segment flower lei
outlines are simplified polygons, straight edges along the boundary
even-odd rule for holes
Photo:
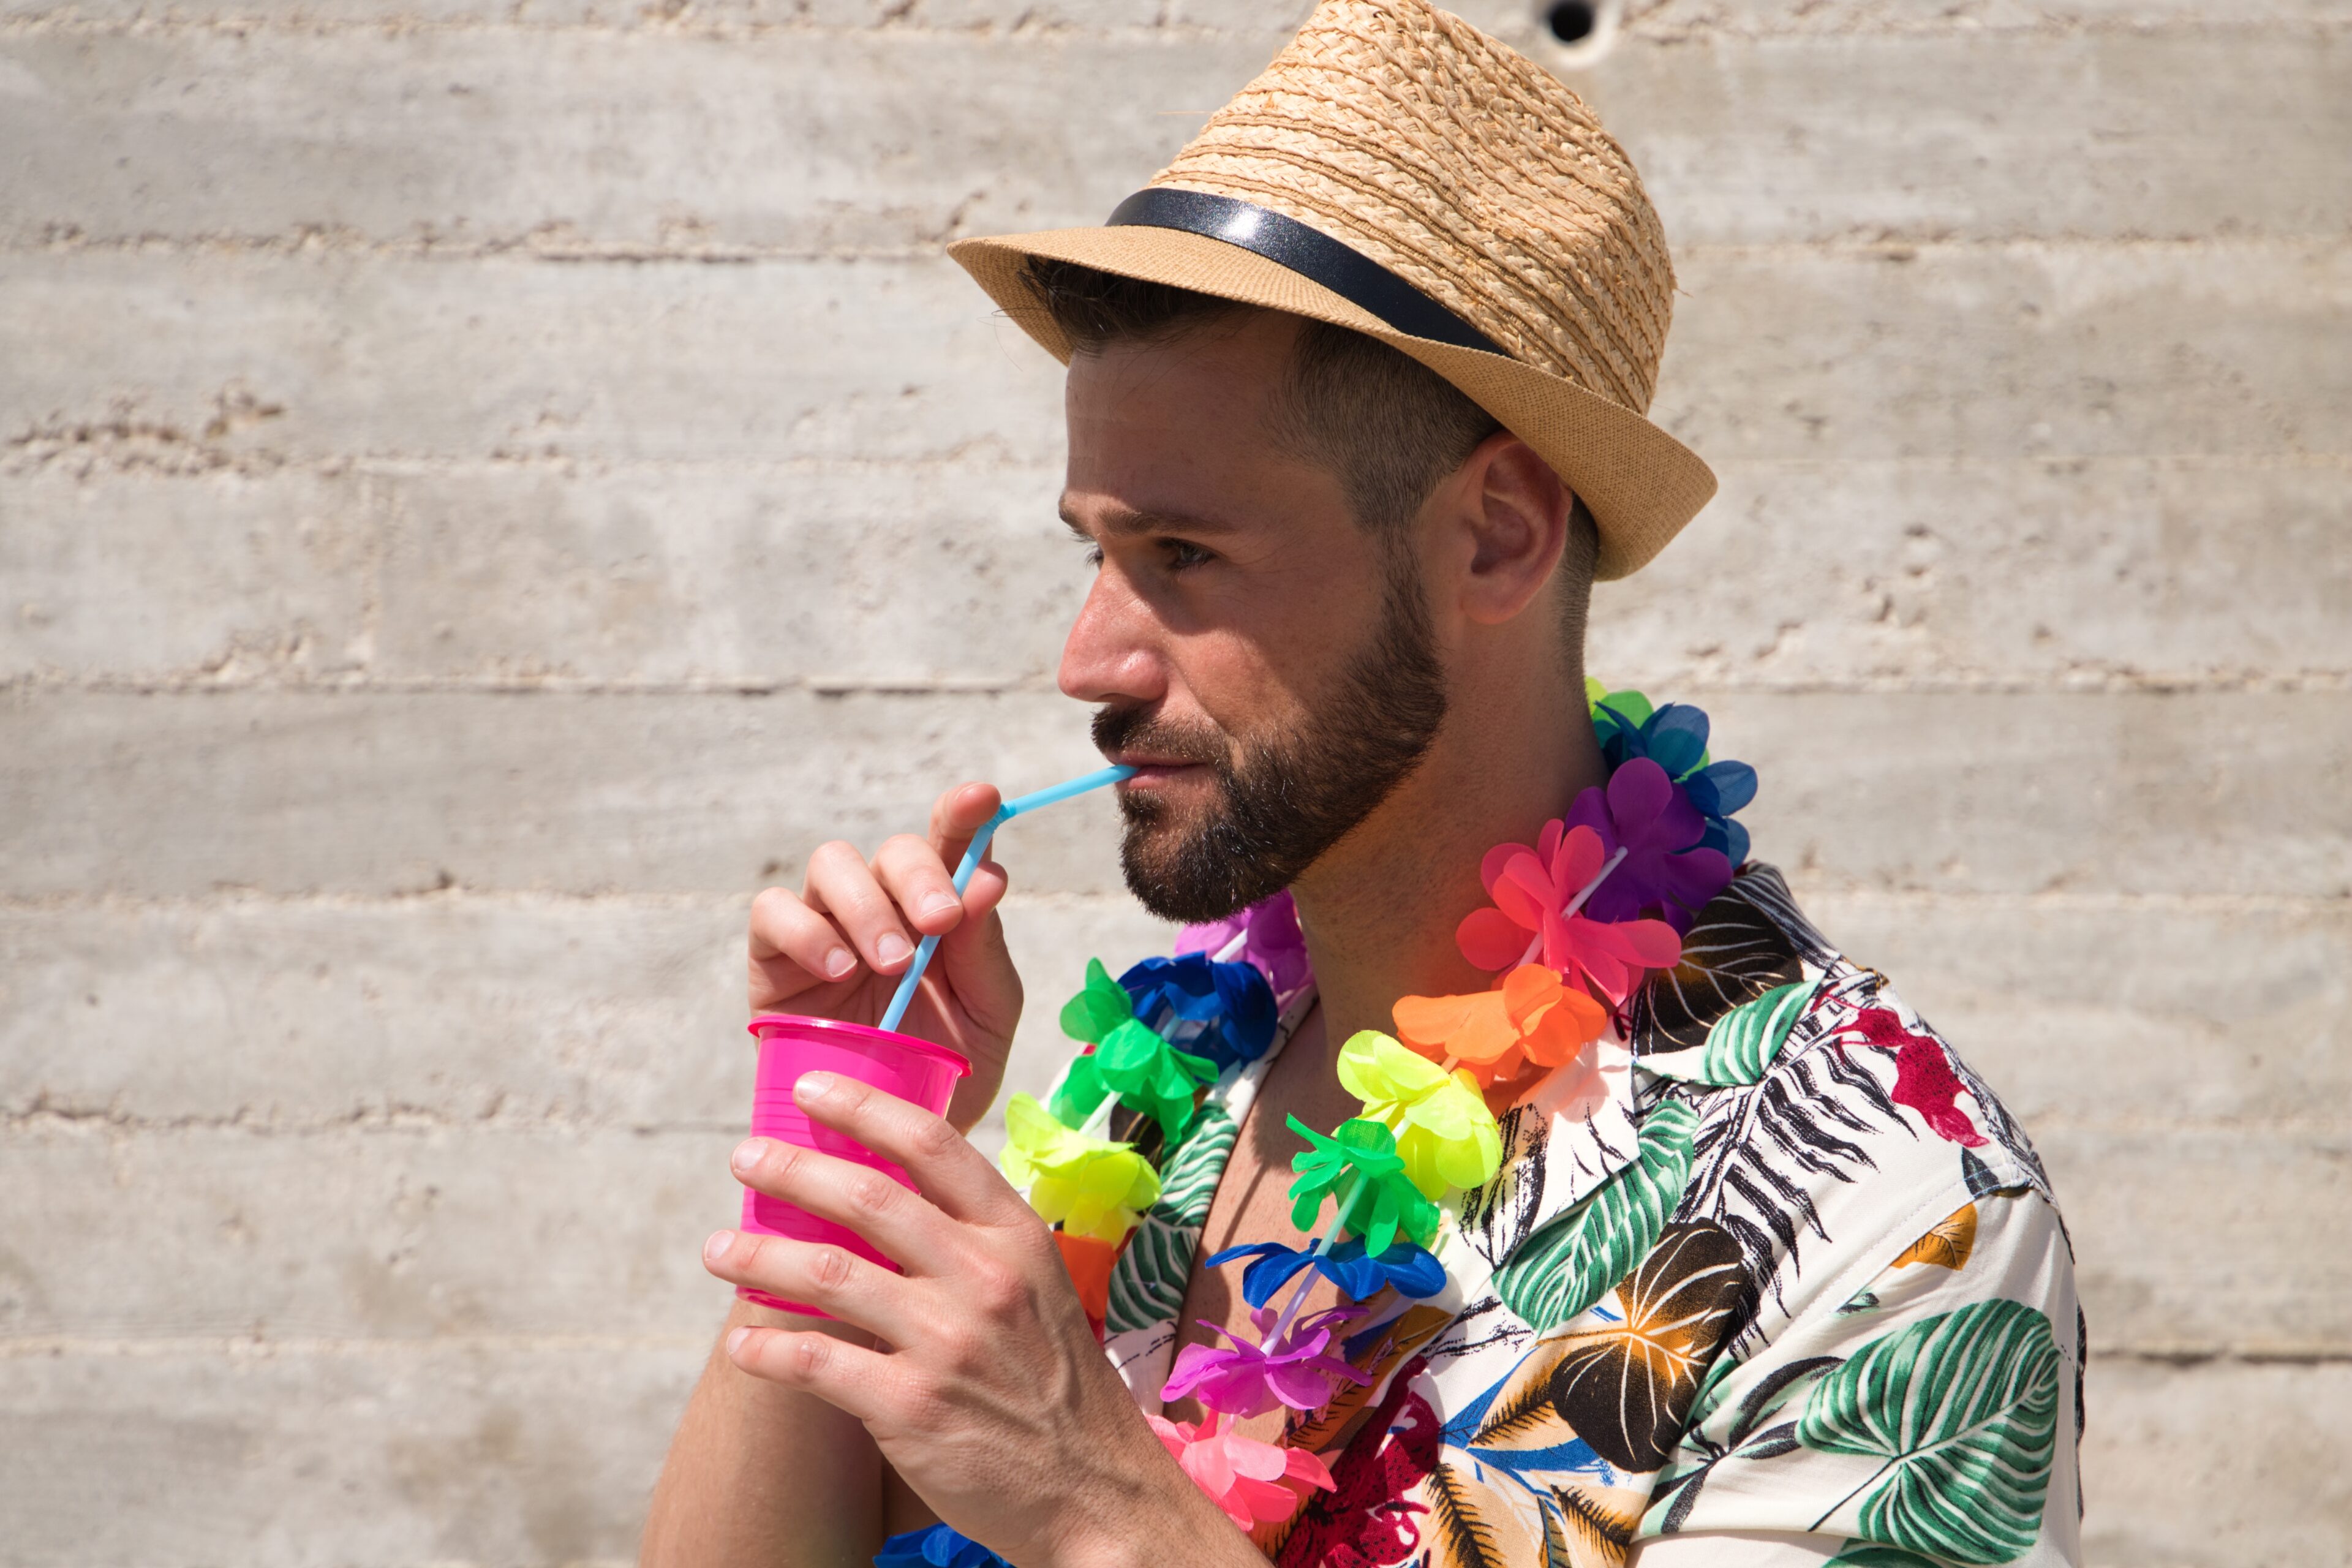
[[[1447,1276],[1433,1252],[1445,1199],[1492,1181],[1501,1163],[1500,1131],[1486,1094],[1531,1070],[1567,1067],[1623,1025],[1644,973],[1675,965],[1696,913],[1727,885],[1748,849],[1748,831],[1730,818],[1754,798],[1757,774],[1744,763],[1710,761],[1705,713],[1587,682],[1588,710],[1609,770],[1605,786],[1588,789],[1530,845],[1506,843],[1486,853],[1479,871],[1490,902],[1460,922],[1456,943],[1471,964],[1498,975],[1493,988],[1468,995],[1400,998],[1393,1010],[1396,1035],[1362,1030],[1341,1045],[1337,1075],[1363,1110],[1326,1135],[1288,1119],[1307,1147],[1293,1158],[1293,1224],[1316,1238],[1304,1249],[1271,1240],[1230,1247],[1205,1259],[1211,1268],[1249,1258],[1242,1281],[1256,1337],[1214,1330],[1225,1344],[1184,1346],[1162,1387],[1163,1401],[1192,1395],[1208,1413],[1198,1425],[1146,1416],[1183,1470],[1244,1531],[1289,1520],[1309,1493],[1336,1484],[1318,1455],[1243,1436],[1222,1423],[1281,1408],[1306,1415],[1324,1408],[1343,1386],[1371,1382],[1343,1352],[1381,1291],[1412,1301],[1442,1292]],[[1060,1017],[1066,1032],[1087,1046],[1047,1107],[1023,1094],[1010,1102],[1004,1172],[1051,1224],[1099,1335],[1111,1261],[1160,1190],[1153,1164],[1129,1144],[1102,1136],[1116,1105],[1155,1122],[1171,1151],[1192,1124],[1201,1089],[1260,1057],[1273,1042],[1280,1009],[1311,984],[1304,940],[1286,891],[1222,921],[1184,930],[1172,958],[1147,958],[1114,981],[1098,961]],[[973,1568],[995,1559],[943,1526],[893,1540],[893,1563]],[[1329,1279],[1347,1304],[1301,1319],[1299,1312],[1315,1278]]]

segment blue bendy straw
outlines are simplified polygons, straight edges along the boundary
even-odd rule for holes
[[[1015,816],[1129,778],[1138,770],[1128,765],[1113,765],[1005,802],[975,834],[952,879],[953,889],[961,897],[998,827]],[[911,1002],[919,984],[940,940],[936,934],[924,937],[877,1027],[887,1031],[896,1031]]]

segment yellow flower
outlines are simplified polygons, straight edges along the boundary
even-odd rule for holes
[[[1435,1201],[1451,1189],[1476,1188],[1491,1179],[1500,1165],[1499,1131],[1469,1071],[1458,1068],[1451,1074],[1385,1034],[1366,1029],[1349,1038],[1339,1056],[1338,1075],[1343,1087],[1364,1102],[1364,1117],[1391,1129],[1407,1176],[1423,1194]]]
[[[1003,1173],[1013,1184],[1027,1188],[1030,1204],[1049,1223],[1061,1222],[1065,1232],[1118,1245],[1139,1220],[1139,1212],[1157,1199],[1160,1184],[1150,1163],[1123,1142],[1088,1137],[1066,1128],[1031,1096],[1018,1093],[1008,1102],[1006,1115],[1009,1141],[1002,1159]]]

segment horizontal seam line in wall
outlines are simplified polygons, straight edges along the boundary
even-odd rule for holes
[[[562,265],[780,265],[946,262],[945,246],[961,234],[950,228],[892,246],[796,247],[552,240],[537,232],[469,242],[379,238],[348,231],[304,228],[283,234],[123,235],[92,237],[70,224],[54,224],[47,235],[0,241],[0,259],[59,255],[179,255],[325,261],[352,258],[448,264],[511,259]],[[2062,233],[1958,237],[1944,236],[1908,237],[1880,224],[1858,234],[1807,239],[1753,241],[1686,241],[1674,247],[1679,261],[1819,257],[1908,261],[1925,257],[1980,254],[2181,254],[2201,259],[2216,254],[2332,252],[2352,245],[2352,228],[2280,234],[2190,234],[2159,237]]]
[[[598,22],[520,22],[478,17],[429,19],[394,13],[331,21],[232,12],[208,17],[98,19],[65,7],[0,21],[0,37],[27,34],[165,37],[194,33],[294,37],[379,36],[393,43],[416,35],[490,34],[713,41],[833,37],[907,43],[1214,42],[1256,43],[1287,38],[1288,26],[1240,29],[1181,24],[1139,25],[1120,27],[1041,24],[1010,29],[988,25],[959,28],[901,24],[851,26],[790,22],[730,24],[692,20],[623,27]],[[2045,18],[2009,25],[1927,22],[1782,27],[1730,25],[1629,26],[1618,35],[1618,47],[1675,47],[1690,43],[1773,43],[1832,40],[2046,39],[2054,37],[2304,37],[2346,31],[2352,19],[2333,16],[2233,18],[2197,16],[2149,20],[2126,17]]]
[[[385,453],[298,456],[216,446],[168,425],[93,422],[29,427],[0,441],[0,483],[58,476],[86,484],[95,472],[148,482],[211,479],[465,479],[524,473],[575,479],[735,477],[778,479],[920,472],[961,477],[985,473],[1031,476],[1043,484],[1058,482],[1062,466],[1009,456],[997,442],[975,442],[971,450],[894,457],[709,458],[636,458],[520,452],[458,455]],[[1753,471],[1806,473],[1957,473],[2011,470],[2141,469],[2240,472],[2352,470],[2352,452],[2287,451],[2280,452],[2138,452],[1997,454],[1947,453],[1919,456],[1719,456],[1709,460],[1719,475]],[[1064,530],[1042,514],[1037,535],[1058,538]]]
[[[116,1338],[68,1335],[0,1337],[0,1359],[77,1356],[114,1359],[201,1355],[258,1360],[275,1357],[461,1353],[492,1351],[512,1353],[705,1349],[716,1339],[716,1326],[709,1333],[537,1335],[476,1334],[438,1336],[258,1338],[250,1336],[190,1336],[165,1338]],[[2323,1365],[2352,1363],[2352,1347],[2320,1345],[2272,1349],[2106,1347],[2094,1344],[2090,1359],[2095,1370],[2103,1363],[2134,1362],[2177,1367],[2221,1363],[2261,1365]]]
[[[372,914],[441,910],[461,912],[683,911],[714,916],[741,914],[753,896],[751,891],[695,893],[481,889],[455,886],[380,895],[321,892],[278,893],[252,889],[228,889],[205,895],[148,896],[113,892],[21,895],[0,892],[0,918],[75,913],[212,916],[247,911],[309,911]],[[2140,892],[2081,890],[1997,891],[1843,888],[1799,880],[1793,886],[1801,902],[1852,908],[1869,906],[1899,910],[2054,910],[2089,913],[2174,912],[2200,915],[2284,915],[2330,919],[2352,912],[2352,895]],[[1007,895],[1007,910],[1133,907],[1125,889],[1098,890],[1020,891]]]
[[[224,679],[201,671],[163,676],[76,676],[59,672],[23,672],[0,679],[0,696],[139,696],[223,699],[246,695],[303,696],[348,700],[434,696],[503,698],[593,697],[619,699],[892,698],[1050,695],[1058,689],[1047,677],[828,677],[630,681],[547,676],[289,678],[280,674]],[[2331,698],[2352,692],[2352,670],[2310,670],[2290,675],[2235,671],[2153,674],[2091,667],[2078,674],[2043,680],[1889,678],[1881,681],[1689,681],[1678,685],[1679,699],[1847,697],[2044,697],[2094,700],[2140,697],[2250,695]]]
[[[2225,1349],[2211,1347],[2184,1347],[2177,1349],[2159,1347],[2104,1348],[2094,1342],[2088,1358],[2094,1369],[2103,1362],[2129,1361],[2173,1366],[2189,1366],[2219,1363],[2263,1365],[2318,1365],[2352,1363],[2352,1347],[2337,1346],[2285,1347],[2275,1349]]]
[[[247,1336],[197,1336],[158,1338],[114,1338],[62,1335],[0,1337],[0,1359],[69,1355],[128,1358],[214,1353],[241,1359],[264,1359],[272,1355],[368,1355],[388,1352],[602,1351],[637,1349],[708,1348],[718,1336],[716,1324],[708,1333],[624,1335],[601,1334],[464,1335],[403,1337],[302,1337],[274,1339]]]
[[[489,911],[536,906],[565,910],[619,906],[634,910],[677,910],[711,913],[740,912],[753,896],[750,891],[694,893],[474,889],[456,886],[381,895],[307,892],[287,894],[231,888],[214,894],[154,898],[110,893],[25,896],[0,892],[0,916],[31,913],[87,912],[211,913],[243,909],[391,911],[428,905],[457,906]],[[1098,891],[1017,890],[1007,894],[1003,907],[1011,910],[1134,903],[1125,889]]]
[[[40,1105],[0,1112],[0,1131],[20,1136],[49,1131],[78,1137],[193,1133],[235,1134],[260,1142],[462,1133],[473,1138],[615,1136],[644,1138],[741,1136],[742,1121],[733,1118],[653,1122],[580,1117],[499,1115],[480,1118],[409,1108],[309,1117],[180,1115],[150,1117],[100,1107]],[[2095,1120],[2042,1112],[2028,1118],[2034,1132],[2049,1135],[2264,1141],[2281,1149],[2326,1152],[2352,1142],[2352,1121],[2342,1117],[2195,1119],[2122,1116]]]

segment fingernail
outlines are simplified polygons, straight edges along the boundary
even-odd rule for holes
[[[821,1071],[805,1072],[797,1081],[796,1097],[803,1103],[820,1100],[834,1093],[837,1082],[832,1074]]]
[[[919,912],[923,919],[929,919],[960,907],[960,901],[950,894],[935,894],[924,902]]]
[[[729,1250],[734,1238],[734,1232],[722,1230],[713,1234],[706,1242],[704,1252],[706,1261],[714,1264],[719,1261]]]
[[[747,1326],[739,1326],[729,1332],[726,1341],[726,1350],[730,1357],[736,1354],[744,1342],[752,1331]]]
[[[824,972],[831,978],[839,979],[848,974],[856,966],[854,955],[846,949],[835,947],[827,952],[823,961]]]
[[[737,1146],[730,1158],[731,1169],[740,1175],[748,1174],[757,1167],[764,1152],[768,1140],[753,1137],[745,1141]]]
[[[894,964],[908,956],[913,950],[906,940],[894,932],[880,938],[877,945],[877,952],[880,963],[884,964]]]

